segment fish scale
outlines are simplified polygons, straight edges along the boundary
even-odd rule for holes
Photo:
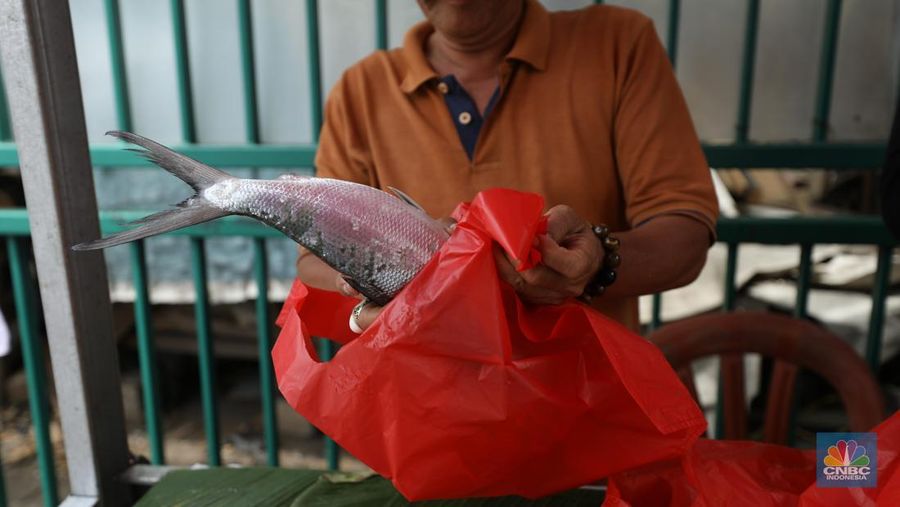
[[[447,239],[448,235],[440,223],[430,217],[421,209],[375,188],[341,180],[286,175],[274,180],[240,179],[179,154],[151,140],[126,132],[111,132],[110,134],[143,147],[139,153],[191,185],[196,193],[173,209],[154,214],[135,223],[137,227],[114,235],[74,246],[77,251],[104,248],[230,215],[249,216],[279,230],[343,275],[351,285],[376,304],[385,305],[418,273]]]

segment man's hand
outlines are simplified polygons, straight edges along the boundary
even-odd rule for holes
[[[374,303],[369,302],[364,305],[355,317],[351,314],[351,320],[361,332],[365,330],[373,323],[385,307],[375,305]],[[337,291],[346,296],[359,299],[361,304],[366,301],[365,297],[353,288],[344,279],[340,274],[335,280]],[[351,329],[356,331],[352,325]]]
[[[523,272],[517,272],[511,261],[498,245],[494,245],[494,253],[499,275],[514,287],[519,295],[526,301],[537,304],[559,304],[567,299],[581,295],[586,285],[599,270],[604,252],[600,243],[591,230],[591,224],[581,217],[570,206],[560,205],[552,208],[546,213],[548,227],[547,234],[538,237],[536,245],[542,256],[541,264]]]

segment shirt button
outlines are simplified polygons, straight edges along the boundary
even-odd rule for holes
[[[471,122],[472,118],[470,113],[465,111],[464,111],[460,113],[458,117],[458,121],[463,125],[467,125]]]
[[[438,90],[443,94],[447,94],[449,92],[449,88],[447,84],[444,82],[439,82],[437,86]]]

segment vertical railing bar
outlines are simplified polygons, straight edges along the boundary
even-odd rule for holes
[[[252,19],[252,11],[250,0],[238,0],[238,10],[243,86],[244,111],[245,119],[246,138],[249,143],[256,144],[260,142],[258,108],[255,78],[255,61]]]
[[[320,50],[320,41],[318,21],[318,0],[306,0],[306,18],[311,104],[311,111],[313,142],[318,142],[322,121],[322,96]],[[335,470],[339,465],[339,450],[335,442],[326,436],[325,441],[326,460],[330,469]],[[334,344],[329,340],[324,340],[320,353],[322,359],[328,361],[334,354]]]
[[[749,125],[756,54],[756,46],[759,18],[759,0],[748,0],[748,5],[743,52],[741,81],[740,87],[738,116],[736,130],[736,143],[745,143],[748,138]]]
[[[376,30],[376,48],[382,50],[388,49],[388,25],[387,0],[376,0],[375,8]]]
[[[883,245],[879,247],[876,274],[872,297],[872,307],[865,352],[865,358],[872,371],[877,374],[880,367],[881,344],[884,324],[885,302],[889,286],[892,267],[892,257],[893,251],[892,247]]]
[[[119,6],[119,0],[105,0],[105,4],[108,41],[110,52],[110,60],[113,82],[114,96],[118,127],[122,130],[132,130],[132,121],[129,97],[129,90],[125,65],[124,51]]]
[[[332,439],[326,435],[324,439],[325,458],[329,470],[339,470],[340,449]],[[317,348],[320,358],[324,361],[330,360],[334,356],[335,350],[334,343],[326,337],[318,340]]]
[[[676,65],[676,61],[678,45],[678,39],[680,24],[680,14],[681,0],[670,0],[668,16],[667,50],[670,61],[673,67]]]
[[[654,293],[652,296],[651,319],[650,327],[651,331],[658,329],[661,327],[662,320],[661,316],[662,298],[662,293]]]
[[[135,292],[134,310],[143,399],[144,403],[145,419],[150,447],[151,462],[156,465],[164,464],[165,460],[164,453],[163,427],[161,422],[157,371],[156,353],[154,345],[144,240],[140,240],[130,244],[132,268]]]
[[[734,310],[736,305],[736,279],[738,248],[739,244],[735,242],[729,242],[727,245],[727,255],[724,285],[723,311],[730,312]],[[724,388],[721,378],[721,369],[718,387],[718,391],[716,407],[716,419],[715,438],[720,439],[724,436],[724,406],[723,402]]]
[[[9,141],[12,139],[12,131],[10,121],[9,110],[5,90],[5,85],[2,74],[2,69],[0,69],[0,142]]]
[[[58,497],[53,447],[50,439],[49,428],[50,421],[43,350],[38,341],[37,334],[36,301],[27,263],[23,238],[7,237],[7,244],[14,297],[23,358],[26,374],[29,404],[35,436],[41,487],[44,505],[48,507],[57,505]]]
[[[808,301],[811,279],[811,257],[813,245],[809,244],[801,244],[800,260],[797,283],[797,289],[794,313],[795,317],[803,319],[807,318]]]
[[[797,289],[795,301],[794,317],[800,319],[806,319],[808,315],[808,304],[811,281],[813,245],[805,243],[800,245],[800,256],[797,280]],[[789,408],[789,424],[787,434],[787,439],[788,445],[794,445],[796,437],[796,419],[797,415],[796,396],[793,396],[791,404]]]
[[[173,27],[176,69],[182,133],[183,140],[188,143],[193,143],[197,141],[194,117],[191,76],[189,61],[188,45],[185,20],[185,9],[183,0],[171,0],[170,4]]]
[[[201,393],[209,466],[220,466],[219,427],[217,404],[215,394],[215,363],[213,343],[211,334],[208,293],[207,288],[206,263],[203,239],[192,237],[190,241],[191,258],[196,297],[195,308],[199,367],[200,373]]]
[[[308,46],[309,73],[311,100],[311,111],[313,142],[318,142],[322,120],[322,96],[319,29],[318,22],[318,0],[307,0],[306,5],[307,42]]]
[[[267,463],[271,466],[278,466],[279,440],[275,404],[275,392],[276,386],[271,355],[272,343],[272,330],[269,316],[268,299],[268,268],[266,243],[264,238],[254,238],[254,271],[258,293],[256,303],[256,313],[259,353],[260,382],[262,401],[264,431],[267,453]]]
[[[813,137],[815,141],[822,142],[827,138],[829,118],[834,76],[836,55],[842,4],[841,0],[829,0],[827,4],[824,33],[822,43],[816,101],[816,110],[813,129]]]
[[[4,476],[2,472],[2,466],[0,466],[0,507],[7,507],[7,495],[5,481]],[[0,459],[0,465],[2,465],[2,459]]]

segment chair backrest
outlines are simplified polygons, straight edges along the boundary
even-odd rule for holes
[[[808,321],[777,314],[758,312],[738,312],[701,315],[666,325],[650,335],[649,339],[660,348],[692,394],[697,399],[691,364],[695,360],[711,356],[720,356],[722,391],[724,437],[728,439],[746,439],[746,412],[743,355],[756,353],[774,360],[765,413],[763,441],[775,443],[787,443],[795,381],[799,368],[806,368],[818,374],[837,391],[847,411],[850,431],[867,431],[884,418],[884,400],[878,384],[866,364],[848,344],[828,331]]]

